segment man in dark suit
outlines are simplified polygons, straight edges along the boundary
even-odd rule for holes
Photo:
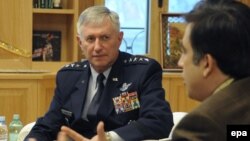
[[[189,12],[185,17],[187,24],[186,30],[183,39],[183,51],[180,59],[178,63],[183,69],[182,75],[188,91],[189,97],[202,102],[199,106],[182,119],[176,127],[173,133],[172,140],[175,141],[223,141],[231,139],[242,140],[239,138],[237,139],[231,135],[231,130],[227,130],[227,125],[235,125],[248,124],[248,130],[250,127],[250,69],[250,8],[236,0],[208,0],[199,2],[192,11]],[[248,134],[247,140],[250,139]]]
[[[85,10],[80,16],[77,25],[78,36],[77,37],[79,44],[86,58],[84,62],[78,62],[67,65],[60,70],[57,74],[56,81],[57,86],[55,92],[49,111],[43,117],[38,119],[31,131],[26,138],[26,140],[51,141],[56,139],[62,125],[66,125],[82,135],[81,137],[96,140],[98,137],[96,129],[99,122],[103,131],[100,136],[108,140],[119,141],[137,141],[145,139],[158,139],[167,137],[173,125],[172,115],[169,104],[165,99],[165,93],[162,87],[162,69],[158,62],[152,59],[142,56],[135,56],[124,52],[120,52],[119,49],[123,36],[123,32],[120,32],[119,16],[116,13],[102,6],[94,6]],[[105,126],[103,130],[103,122]]]

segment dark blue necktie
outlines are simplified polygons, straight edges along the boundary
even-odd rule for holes
[[[101,95],[104,89],[104,85],[103,81],[105,78],[105,76],[101,73],[100,73],[97,78],[97,83],[98,87],[97,91],[92,100],[88,110],[87,116],[89,120],[92,119],[96,119],[97,117],[97,112],[99,108],[101,99]]]

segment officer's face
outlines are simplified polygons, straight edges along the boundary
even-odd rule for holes
[[[104,20],[102,24],[91,24],[83,25],[81,33],[82,33],[82,37],[78,37],[79,44],[85,56],[90,62],[94,69],[98,72],[102,72],[109,68],[116,60],[118,56],[119,50],[120,45],[123,37],[123,33],[118,31],[113,27],[111,22],[107,20]]]

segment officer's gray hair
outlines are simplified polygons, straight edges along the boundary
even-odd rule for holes
[[[111,10],[104,6],[92,6],[83,11],[79,17],[77,24],[77,32],[81,37],[81,30],[82,26],[90,23],[93,24],[102,24],[102,23],[105,19],[109,19],[114,27],[119,33],[120,29],[120,26],[119,17],[117,13]]]

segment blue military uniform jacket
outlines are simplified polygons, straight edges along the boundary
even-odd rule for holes
[[[155,60],[142,56],[134,56],[124,52],[120,52],[117,60],[114,64],[109,75],[102,95],[101,104],[95,119],[89,119],[88,122],[82,119],[82,114],[88,87],[89,78],[91,74],[89,61],[78,62],[67,65],[60,70],[57,75],[56,80],[57,85],[53,99],[48,112],[46,113],[44,117],[38,119],[28,137],[34,137],[41,141],[50,141],[55,139],[62,125],[67,125],[86,137],[91,137],[96,134],[96,126],[98,121],[103,121],[105,126],[105,131],[114,131],[126,141],[137,141],[145,139],[158,139],[168,137],[170,131],[173,125],[172,115],[169,104],[165,99],[165,93],[162,87],[162,70],[160,65]]]

